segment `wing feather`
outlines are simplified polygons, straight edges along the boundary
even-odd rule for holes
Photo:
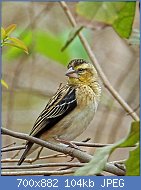
[[[41,113],[37,119],[31,131],[30,135],[38,137],[44,132],[42,131],[47,131],[63,118],[64,116],[68,114],[75,108],[77,104],[75,94],[75,89],[72,87],[68,85],[66,85],[64,86],[59,88],[56,93],[50,100],[43,111]]]

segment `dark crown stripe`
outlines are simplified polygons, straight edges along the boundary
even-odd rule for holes
[[[70,61],[68,65],[68,68],[73,67],[75,67],[84,63],[89,63],[83,59],[74,59]]]

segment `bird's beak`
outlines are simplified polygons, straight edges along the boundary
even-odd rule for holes
[[[66,75],[67,76],[71,78],[78,78],[78,75],[76,71],[71,67],[67,70]]]

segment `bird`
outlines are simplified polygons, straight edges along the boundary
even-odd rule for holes
[[[101,94],[101,86],[99,80],[98,74],[93,64],[83,59],[73,59],[68,64],[66,73],[67,79],[67,83],[63,85],[61,84],[56,92],[49,101],[45,107],[36,120],[31,131],[29,135],[46,141],[54,143],[59,143],[54,139],[56,138],[68,141],[72,141],[77,137],[84,132],[92,120],[94,116],[98,106],[100,100]],[[19,161],[18,160],[18,165],[21,165],[27,156],[41,146],[28,141],[26,143],[26,147]]]

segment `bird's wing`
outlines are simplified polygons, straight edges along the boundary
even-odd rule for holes
[[[45,131],[46,131],[52,127],[69,113],[75,108],[77,104],[75,94],[75,90],[74,88],[69,86],[70,85],[66,85],[64,86],[59,88],[56,93],[50,100],[45,108],[41,113],[37,119],[31,131],[30,135],[37,137],[38,137]]]

